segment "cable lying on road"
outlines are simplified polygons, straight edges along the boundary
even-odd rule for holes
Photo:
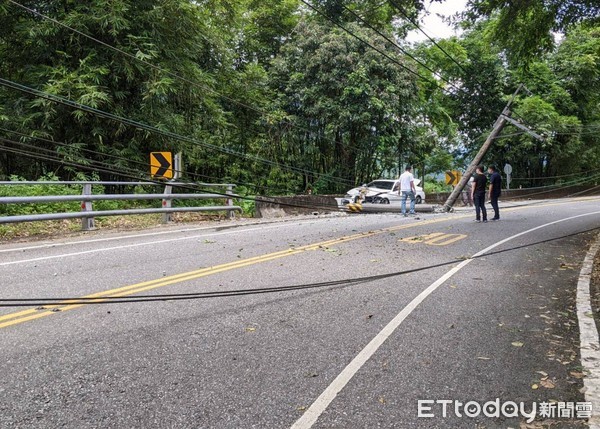
[[[214,291],[191,293],[142,295],[130,296],[83,297],[33,298],[16,298],[0,299],[0,307],[41,307],[40,310],[46,310],[45,306],[50,306],[58,310],[60,306],[83,305],[110,304],[167,301],[203,299],[285,292],[339,286],[348,286],[396,277],[446,266],[456,264],[457,258],[449,261],[417,268],[390,273],[354,278],[286,286],[248,289],[242,289],[227,291]],[[477,256],[466,257],[461,259],[477,259],[504,253],[593,232],[600,229],[600,226],[570,234],[494,251]]]

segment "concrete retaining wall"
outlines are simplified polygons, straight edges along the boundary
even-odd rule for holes
[[[335,197],[342,197],[338,195],[300,195],[296,196],[276,197],[260,197],[260,199],[269,201],[267,202],[256,202],[255,217],[271,218],[276,217],[281,217],[289,215],[294,215],[318,213],[320,214],[338,211],[338,206]]]

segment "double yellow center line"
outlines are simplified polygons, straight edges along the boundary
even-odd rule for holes
[[[472,216],[472,213],[422,221],[346,236],[326,241],[288,249],[263,255],[201,269],[162,278],[104,291],[81,297],[92,302],[106,301],[112,297],[122,297],[178,283],[212,275],[256,264],[270,261],[298,254],[303,252],[316,250],[338,244],[359,239],[399,230],[464,218]],[[0,328],[4,328],[55,314],[59,311],[62,312],[75,309],[83,306],[86,304],[72,304],[82,299],[78,299],[70,301],[64,301],[38,309],[30,309],[7,314],[0,317]],[[542,204],[535,207],[545,207],[564,204],[579,201],[590,201],[595,197],[584,197],[563,202]],[[526,209],[532,207],[525,206],[507,209],[503,212]]]
[[[7,314],[0,317],[0,329],[55,314],[81,307],[87,304],[72,304],[76,302],[80,302],[82,298],[91,302],[102,302],[114,297],[121,297],[133,295],[146,291],[224,272],[286,257],[309,251],[317,250],[342,243],[398,230],[445,221],[448,219],[435,219],[392,227],[368,232],[355,234],[317,243],[292,248],[263,255],[174,275],[118,288],[107,290],[92,294],[70,301],[63,301],[37,309],[30,309]]]

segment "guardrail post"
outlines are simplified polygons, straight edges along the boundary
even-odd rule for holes
[[[229,219],[234,219],[235,217],[235,211],[233,210],[228,210],[227,214]],[[226,194],[231,195],[233,195],[233,185],[228,185],[227,187]],[[227,206],[233,207],[234,203],[234,202],[232,198],[228,198],[227,201]]]
[[[88,183],[83,185],[82,192],[83,200],[81,206],[82,212],[89,212],[93,210],[92,200],[85,200],[85,196],[92,195],[92,183]],[[82,230],[87,231],[95,229],[95,222],[93,217],[82,217]]]
[[[172,220],[172,214],[171,212],[167,212],[162,214],[162,222],[163,224],[167,224],[171,222]],[[172,204],[172,199],[168,198],[170,199],[163,199],[162,202],[162,207],[165,208],[171,208]],[[166,185],[164,190],[164,194],[168,195],[172,193],[172,185]]]

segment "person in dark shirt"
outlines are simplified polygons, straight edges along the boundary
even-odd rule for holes
[[[490,220],[495,221],[500,220],[499,211],[498,200],[501,194],[501,185],[502,181],[501,176],[498,172],[496,167],[492,165],[487,169],[490,174],[489,196],[491,204],[494,210],[494,217]]]
[[[483,222],[487,222],[487,212],[485,207],[486,187],[487,183],[487,179],[483,172],[483,167],[479,165],[476,169],[476,173],[474,177],[474,181],[472,187],[472,199],[474,203],[476,211],[476,221],[481,223],[481,214],[483,219]]]

